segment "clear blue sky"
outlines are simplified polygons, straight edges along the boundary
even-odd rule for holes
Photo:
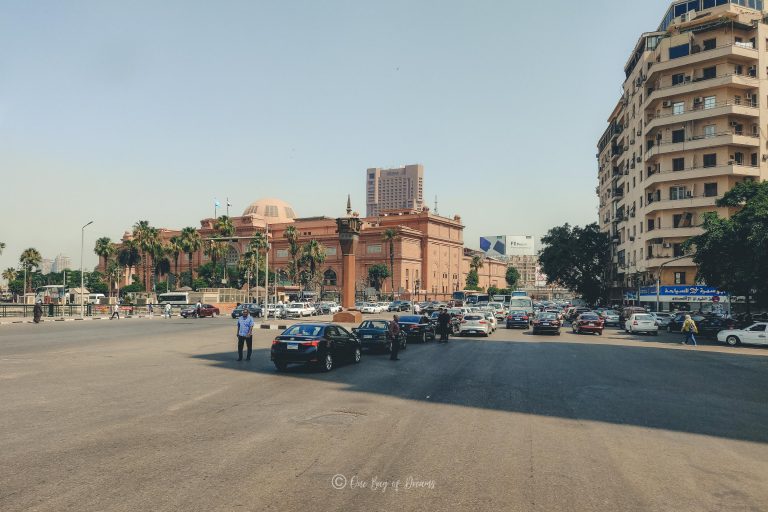
[[[213,198],[230,198],[235,215],[259,197],[277,196],[293,204],[299,216],[342,214],[348,192],[356,209],[364,211],[364,170],[369,167],[424,163],[428,202],[438,195],[440,214],[460,213],[466,225],[465,244],[475,247],[483,234],[544,234],[549,227],[567,222],[581,224],[597,221],[595,146],[620,91],[624,64],[641,31],[654,30],[668,3],[597,0],[533,2],[491,1],[182,1],[4,2],[0,9],[0,185],[3,207],[0,237],[7,245],[0,267],[15,266],[21,250],[33,246],[52,259],[59,251],[79,260],[80,226],[93,219],[86,241],[88,266],[97,262],[90,249],[98,235],[117,239],[140,218],[159,226],[183,228],[213,214]]]

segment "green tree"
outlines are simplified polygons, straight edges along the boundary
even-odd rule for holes
[[[15,280],[17,275],[17,272],[15,268],[9,267],[2,272],[2,276],[1,277],[10,283],[10,282]]]
[[[376,264],[368,268],[368,280],[371,287],[375,288],[378,293],[380,291],[382,286],[386,279],[390,276],[390,272],[388,267],[384,264]]]
[[[509,266],[506,271],[505,278],[508,287],[512,290],[516,289],[520,278],[520,275],[518,271],[515,267]]]
[[[38,268],[42,260],[40,253],[34,248],[28,248],[22,252],[19,261],[22,267],[27,273],[31,272],[33,268]],[[25,278],[24,285],[24,293],[26,293],[27,287],[27,281]]]
[[[119,265],[128,268],[130,275],[134,275],[135,268],[142,260],[140,248],[136,240],[128,240],[123,243],[117,254],[117,260]]]
[[[307,274],[306,281],[307,283],[311,283],[315,288],[319,286],[320,282],[317,268],[325,262],[326,258],[325,248],[316,240],[312,239],[304,244],[302,247],[302,258],[308,268],[306,274]]]
[[[230,217],[226,215],[222,215],[216,219],[214,226],[218,233],[218,236],[222,238],[230,238],[234,236],[236,230]],[[226,257],[229,251],[229,242],[219,242],[224,245],[223,250],[220,255],[222,263],[222,267],[224,279],[227,279],[227,269],[228,263]]]
[[[260,232],[256,232],[250,242],[249,241],[248,250],[246,256],[254,265],[248,267],[251,272],[255,272],[255,278],[257,287],[262,280],[260,281],[260,275],[261,257],[266,251],[268,247],[268,242],[264,233]]]
[[[393,299],[395,293],[394,270],[395,248],[395,243],[400,237],[396,229],[389,228],[382,233],[382,240],[388,245],[389,261],[390,264],[389,275],[391,279],[391,284]]]
[[[116,248],[109,237],[102,237],[96,240],[94,248],[94,253],[102,259],[104,260],[105,266],[110,258],[115,254]]]
[[[607,288],[606,279],[606,271],[610,263],[610,243],[608,235],[600,231],[598,224],[594,223],[584,227],[565,225],[552,228],[542,240],[545,247],[540,251],[539,260],[543,271],[547,276],[548,283],[560,283],[569,289],[581,295],[587,303],[594,304],[604,295]]]
[[[300,279],[301,269],[300,259],[301,247],[299,243],[299,236],[295,226],[289,226],[285,229],[283,237],[289,242],[289,251],[291,259],[291,262],[288,267],[289,269],[289,277],[294,285],[298,284]]]
[[[133,238],[137,243],[141,253],[142,271],[142,281],[146,283],[149,279],[149,261],[147,256],[155,250],[155,246],[159,243],[159,231],[153,227],[146,220],[142,220],[133,225]]]
[[[748,308],[752,297],[761,302],[768,300],[768,182],[758,182],[746,181],[738,184],[717,201],[717,206],[738,210],[728,218],[719,217],[716,213],[709,213],[704,216],[704,233],[693,237],[683,246],[687,252],[694,252],[693,259],[698,266],[697,280],[736,296],[746,296]]]
[[[193,254],[202,248],[202,239],[198,231],[193,227],[184,227],[181,232],[181,243],[183,250],[188,256],[188,265],[189,279],[188,284],[193,288],[194,273],[192,269],[192,262]]]
[[[8,285],[8,290],[13,294],[17,296],[24,293],[24,281],[17,279],[9,282]]]
[[[174,265],[173,279],[174,289],[178,289],[180,280],[179,277],[179,261],[180,255],[184,252],[184,248],[181,237],[174,236],[170,238],[167,248],[168,248],[168,255],[172,257]]]
[[[220,282],[217,278],[217,262],[225,256],[228,246],[225,242],[214,240],[206,240],[204,252],[211,258],[211,266],[210,270],[211,274],[209,278],[210,286],[215,287],[220,287]],[[198,275],[202,275],[202,265],[198,270]]]

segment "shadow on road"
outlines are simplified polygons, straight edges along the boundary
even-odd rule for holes
[[[386,355],[366,355],[361,363],[340,366],[329,373],[319,373],[312,368],[296,366],[283,373],[277,373],[269,360],[269,349],[255,350],[250,363],[235,362],[233,352],[202,354],[194,357],[226,370],[270,374],[287,380],[296,379],[344,384],[349,391],[385,395],[403,399],[569,419],[594,421],[768,443],[768,359],[751,355],[706,351],[674,350],[661,347],[562,342],[554,335],[543,341],[454,340],[446,345],[429,344],[409,347],[399,363],[390,362]]]

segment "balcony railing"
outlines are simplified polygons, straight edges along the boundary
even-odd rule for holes
[[[731,106],[739,106],[747,108],[753,108],[758,109],[759,105],[757,101],[753,101],[750,99],[739,99],[734,98],[724,101],[717,102],[708,105],[704,102],[693,103],[691,109],[676,113],[653,114],[649,115],[646,123],[649,123],[657,119],[662,119],[679,116],[694,112],[711,111]],[[664,107],[671,109],[672,107]],[[757,111],[756,115],[760,113]]]
[[[666,177],[667,175],[673,180],[672,175],[680,175],[680,173],[684,173],[692,171],[705,170],[707,171],[707,175],[728,174],[731,169],[735,167],[743,167],[745,172],[742,174],[759,174],[760,167],[756,165],[747,164],[734,161],[728,165],[712,166],[705,166],[701,165],[688,167],[678,170],[667,169],[665,170],[651,170],[648,174],[648,178],[661,175]],[[698,176],[691,176],[690,179],[694,179]]]
[[[724,136],[734,135],[737,136],[743,136],[758,139],[760,136],[760,130],[759,128],[753,131],[747,132],[743,130],[730,130],[708,134],[699,134],[686,137],[681,142],[680,140],[666,139],[657,140],[655,144],[656,146],[660,146],[674,144],[682,144],[682,143],[714,138]]]
[[[652,62],[648,74],[649,79],[656,73],[668,69],[682,66],[701,61],[703,56],[707,60],[720,57],[716,54],[730,55],[728,54],[747,56],[743,51],[749,52],[754,54],[757,59],[757,51],[754,47],[751,42],[734,42],[707,49],[701,48],[692,52],[688,55],[660,62]],[[730,49],[730,52],[723,52],[724,49]]]
[[[671,89],[676,89],[694,84],[712,80],[734,77],[737,77],[749,80],[754,80],[756,85],[759,82],[756,76],[756,69],[754,74],[750,73],[729,73],[708,77],[693,77],[680,83],[666,86],[656,87],[652,89],[649,88],[649,96],[648,101],[653,101],[651,94],[664,91],[665,92]]]

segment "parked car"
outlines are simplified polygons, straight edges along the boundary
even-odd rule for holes
[[[584,307],[574,307],[570,312],[569,316],[567,317],[568,321],[573,322],[577,320],[580,315],[587,313],[592,313],[596,315],[590,308]]]
[[[460,321],[459,317],[451,314],[451,320],[449,324],[450,329],[449,334],[459,334]],[[431,323],[435,326],[436,332],[439,332],[438,319],[440,312],[436,311],[430,315],[429,319]]]
[[[460,324],[460,335],[475,334],[481,334],[487,337],[491,332],[491,328],[489,323],[485,316],[479,313],[471,313],[464,316]]]
[[[561,323],[557,313],[553,312],[542,312],[537,315],[533,322],[532,329],[532,334],[535,335],[542,333],[550,333],[560,335]]]
[[[232,312],[231,315],[233,319],[241,316],[243,309],[247,308],[251,317],[258,318],[262,316],[262,309],[259,305],[251,303],[239,304]]]
[[[187,306],[181,310],[180,314],[183,318],[198,317],[202,318],[205,317],[217,317],[220,313],[219,308],[209,304],[202,304],[198,312],[195,305]]]
[[[572,332],[576,334],[589,333],[602,335],[604,328],[604,320],[596,313],[590,311],[580,314],[572,323]]]
[[[646,313],[636,313],[631,315],[625,323],[625,331],[628,333],[647,333],[655,336],[658,335],[658,326],[655,318],[653,315]]]
[[[653,312],[649,314],[651,314],[656,321],[657,325],[661,328],[666,328],[669,324],[671,320],[673,320],[675,315],[671,313],[659,312]]]
[[[362,351],[361,343],[355,335],[339,325],[331,323],[294,324],[273,340],[271,350],[271,359],[278,371],[285,371],[288,365],[293,363],[308,364],[314,365],[323,371],[331,371],[339,360],[348,359],[356,363],[360,363]]]
[[[313,316],[314,308],[308,304],[304,303],[296,302],[288,305],[285,309],[285,313],[286,317],[300,317]]]
[[[360,312],[364,314],[374,314],[382,312],[378,303],[374,303],[368,302],[370,303],[366,303],[360,308]]]
[[[696,323],[700,336],[709,337],[715,337],[720,331],[727,330],[731,330],[736,328],[736,322],[732,319],[726,319],[713,315],[706,315],[686,313],[684,312],[676,315],[667,326],[667,332],[681,332],[683,323],[687,314],[691,314],[692,320]]]
[[[737,346],[743,344],[768,345],[768,323],[759,322],[743,329],[735,329],[723,330],[717,333],[717,338],[719,342],[724,343],[730,346]]]
[[[490,311],[486,311],[483,315],[489,323],[491,333],[494,333],[497,329],[498,323],[495,315],[494,312]]]
[[[363,349],[390,352],[392,347],[392,341],[388,334],[391,320],[365,320],[357,328],[353,328],[352,331],[360,341]],[[398,339],[401,351],[407,349],[407,338],[402,331]]]
[[[642,307],[634,306],[629,306],[622,309],[621,312],[620,319],[622,326],[625,325],[626,321],[630,319],[633,314],[646,314],[648,313],[646,309]]]
[[[399,317],[398,324],[408,339],[411,339],[425,343],[430,340],[436,340],[436,332],[435,327],[426,316],[418,315],[408,315]]]
[[[268,318],[285,318],[286,314],[285,313],[285,305],[281,304],[275,305],[273,304],[266,307],[266,314]]]
[[[621,327],[620,313],[615,310],[610,309],[602,311],[601,315],[604,321],[604,324],[606,327],[610,325],[618,327]]]
[[[520,328],[527,329],[530,325],[530,318],[527,312],[523,311],[510,311],[506,318],[506,329]]]
[[[403,301],[394,301],[389,304],[388,309],[389,312],[397,312],[401,311],[400,306],[402,302]]]

